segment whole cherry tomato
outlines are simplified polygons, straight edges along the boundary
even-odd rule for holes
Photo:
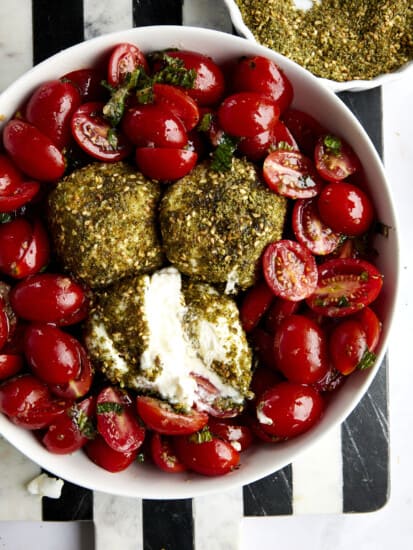
[[[16,119],[12,119],[5,126],[3,132],[3,142],[5,148],[18,168],[30,177],[36,180],[50,182],[58,180],[62,177],[65,170],[65,163],[63,155],[52,141],[52,140],[30,123]]]
[[[218,108],[218,119],[220,127],[228,134],[239,137],[252,137],[263,132],[273,129],[279,118],[279,109],[275,103],[264,94],[257,92],[240,92],[225,98]]]
[[[169,473],[179,473],[187,470],[183,463],[178,459],[174,451],[172,438],[158,433],[154,432],[151,438],[150,445],[151,457],[156,466],[162,470]]]
[[[76,378],[70,379],[67,383],[61,384],[49,384],[49,387],[52,393],[60,397],[75,400],[86,395],[90,390],[93,380],[93,369],[89,358],[84,348],[80,345],[79,349],[80,363],[81,361],[80,371]]]
[[[107,90],[101,85],[105,77],[97,68],[84,68],[66,73],[60,80],[64,82],[69,82],[76,87],[80,95],[82,103],[97,101],[104,101],[107,95]]]
[[[274,299],[274,293],[264,281],[262,281],[249,289],[243,298],[240,307],[240,317],[241,323],[245,331],[248,332],[252,331],[258,324],[260,320],[268,309]]]
[[[304,384],[310,384],[315,382],[324,377],[328,369],[327,339],[322,329],[311,319],[303,315],[294,314],[287,317],[281,321],[275,332],[274,339],[274,348],[275,362],[277,367],[289,381]]]
[[[30,202],[38,193],[40,189],[39,183],[34,181],[28,181],[26,182],[22,182],[17,185],[12,194],[8,195],[0,195],[0,213],[6,213],[11,212],[20,208]]]
[[[86,299],[85,293],[82,287],[69,277],[62,275],[50,273],[42,273],[33,276],[22,281],[15,285],[10,294],[10,301],[13,308],[17,315],[22,318],[31,321],[38,321],[59,324],[72,318],[83,306]]]
[[[113,49],[110,56],[108,66],[108,83],[114,87],[118,86],[123,83],[128,73],[132,73],[137,67],[142,67],[146,72],[148,68],[146,59],[142,51],[138,47],[133,44],[127,43],[121,43],[116,46]]]
[[[0,353],[0,380],[5,380],[15,375],[21,371],[24,363],[21,355],[10,354]]]
[[[382,327],[381,322],[374,311],[369,307],[367,306],[353,316],[361,325],[365,333],[367,345],[370,351],[374,352],[378,345],[380,338]]]
[[[293,136],[302,152],[311,158],[313,158],[314,151],[317,141],[321,135],[325,134],[326,132],[325,128],[316,120],[310,115],[302,111],[295,109],[288,109],[282,114],[282,119],[286,126]]]
[[[176,117],[180,119],[184,125],[186,131],[192,130],[198,123],[200,116],[199,108],[195,101],[187,92],[169,84],[155,83],[153,84],[154,101],[156,105],[160,105],[171,112]]]
[[[0,153],[0,197],[5,196],[12,195],[23,180],[23,177],[20,171],[15,167],[10,158],[6,155]]]
[[[9,337],[10,327],[9,318],[5,306],[3,299],[0,299],[0,350],[2,349]]]
[[[264,322],[265,328],[270,334],[274,334],[280,323],[283,319],[293,314],[298,313],[301,303],[300,301],[293,301],[277,297],[272,304],[266,313]]]
[[[274,366],[270,367],[263,365],[259,365],[254,371],[251,382],[250,388],[254,395],[253,403],[255,403],[266,390],[284,380],[280,372],[275,370]],[[271,348],[272,356],[273,354],[273,344]],[[273,342],[273,338],[271,338],[271,345]]]
[[[256,162],[268,155],[273,143],[273,134],[271,130],[267,130],[250,137],[242,137],[239,141],[237,145],[237,149],[241,154],[246,156],[248,160]]]
[[[316,168],[322,177],[329,181],[341,181],[357,171],[361,168],[361,164],[356,154],[346,142],[339,137],[328,134],[320,137],[317,142],[314,154],[315,164]]]
[[[132,464],[136,459],[138,452],[137,450],[123,453],[116,451],[108,445],[102,437],[98,434],[94,439],[87,441],[84,449],[86,454],[90,460],[100,467],[110,472],[114,473],[122,471]]]
[[[144,175],[149,178],[162,181],[171,181],[179,179],[185,176],[195,167],[198,157],[197,152],[184,149],[153,147],[137,147],[135,157],[137,166]]]
[[[26,119],[44,134],[49,137],[52,141],[60,150],[68,146],[72,138],[70,125],[71,117],[76,108],[80,105],[80,95],[76,87],[67,81],[53,80],[42,84],[36,89],[29,99],[25,111]]]
[[[250,332],[250,340],[252,348],[258,361],[258,365],[266,367],[270,369],[276,369],[275,361],[274,352],[273,348],[274,344],[273,334],[271,334],[259,326]]]
[[[366,232],[371,226],[374,216],[374,209],[371,201],[367,194],[358,187],[352,184],[344,182],[333,182],[326,185],[322,190],[318,198],[317,203],[319,214],[324,223],[331,227],[334,231],[352,236],[359,236]]]
[[[335,369],[345,375],[349,374],[357,368],[365,368],[363,361],[365,360],[367,351],[370,363],[366,366],[371,366],[370,361],[372,357],[369,352],[366,335],[360,322],[353,319],[345,319],[335,326],[329,338],[329,350],[332,363]]]
[[[256,407],[259,424],[264,433],[284,439],[289,439],[307,431],[320,419],[324,409],[324,402],[322,397],[313,387],[290,382],[282,382],[264,392],[258,401]]]

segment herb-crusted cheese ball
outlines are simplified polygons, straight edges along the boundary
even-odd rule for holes
[[[89,354],[96,368],[101,371],[114,383],[140,391],[154,393],[174,405],[186,409],[197,403],[198,408],[226,410],[241,409],[245,398],[249,396],[252,356],[245,334],[241,326],[237,307],[233,299],[219,293],[209,285],[192,283],[182,284],[180,273],[173,266],[156,272],[152,276],[142,275],[105,289],[98,294],[96,304],[87,322],[85,340]]]
[[[286,210],[286,199],[273,193],[261,181],[253,164],[245,160],[233,158],[231,171],[218,172],[211,170],[209,160],[197,165],[191,173],[169,187],[162,199],[160,213],[161,232],[166,255],[171,263],[184,274],[208,283],[226,283],[230,291],[234,287],[244,289],[254,284],[258,261],[266,245],[281,238]]]
[[[50,195],[48,219],[56,253],[63,268],[94,289],[105,286],[125,277],[154,270],[162,265],[163,256],[159,239],[156,219],[160,190],[159,184],[146,178],[132,167],[122,162],[115,163],[93,163],[71,173],[60,182]]]

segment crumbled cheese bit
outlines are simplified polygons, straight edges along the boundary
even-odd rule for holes
[[[59,499],[61,495],[62,488],[64,483],[62,479],[51,477],[44,473],[42,473],[28,483],[27,488],[28,492],[33,495],[38,495],[41,497],[46,497],[55,499]]]

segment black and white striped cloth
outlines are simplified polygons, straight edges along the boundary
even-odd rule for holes
[[[305,513],[340,513],[374,511],[387,502],[389,486],[388,476],[389,470],[387,391],[387,365],[384,364],[364,399],[343,425],[332,432],[291,465],[260,481],[230,492],[191,500],[153,501],[112,496],[83,489],[66,482],[60,500],[43,499],[39,501],[25,493],[25,483],[39,473],[39,468],[0,438],[1,473],[11,470],[16,473],[13,477],[2,475],[0,481],[0,520],[22,519],[52,521],[63,520],[90,520],[95,522],[96,550],[122,549],[215,550],[237,550],[237,531],[242,517],[282,515]],[[232,33],[231,23],[222,0],[74,0],[59,2],[52,0],[0,0],[0,91],[32,65],[71,45],[107,32],[152,24],[181,24],[209,27]],[[375,89],[367,92],[345,93],[339,95],[361,121],[382,155],[382,131],[381,89]]]

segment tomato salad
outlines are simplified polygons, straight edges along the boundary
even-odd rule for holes
[[[330,397],[353,371],[374,365],[382,325],[373,307],[382,286],[382,276],[373,262],[369,240],[374,229],[375,209],[363,183],[363,168],[350,144],[324,127],[309,114],[291,108],[294,90],[282,70],[271,60],[258,56],[239,59],[223,68],[201,53],[173,50],[144,55],[136,45],[122,43],[113,48],[104,74],[96,67],[82,68],[40,85],[3,129],[0,167],[0,309],[0,409],[14,424],[33,431],[49,452],[64,454],[82,449],[95,464],[114,473],[144,459],[170,474],[190,470],[205,475],[222,475],[240,466],[240,454],[252,444],[275,444],[305,432],[319,421]],[[254,353],[253,396],[242,413],[235,411],[233,417],[220,418],[201,410],[180,411],[156,396],[140,394],[109,384],[99,373],[95,373],[82,339],[82,322],[88,316],[90,290],[66,273],[56,272],[53,251],[44,219],[44,200],[54,183],[75,168],[94,161],[113,162],[126,159],[147,177],[169,184],[188,174],[201,159],[211,157],[216,170],[229,170],[233,154],[254,161],[270,190],[289,199],[290,206],[283,239],[269,244],[263,252],[257,284],[237,296],[241,321]]]

